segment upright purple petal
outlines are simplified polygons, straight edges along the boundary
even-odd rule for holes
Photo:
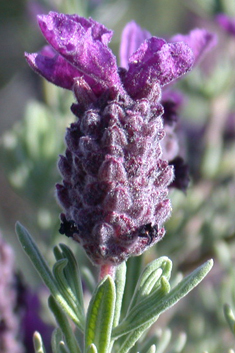
[[[216,19],[219,25],[228,33],[232,35],[235,35],[235,19],[234,17],[230,17],[227,15],[223,13],[217,15]]]
[[[170,41],[173,42],[179,42],[181,41],[187,44],[192,50],[194,54],[195,60],[195,64],[203,57],[205,53],[212,49],[217,43],[217,38],[215,34],[207,31],[206,29],[201,29],[197,28],[191,31],[186,35],[178,34],[172,37]]]
[[[140,46],[144,40],[149,39],[151,36],[150,32],[146,30],[141,28],[135,21],[130,21],[125,27],[122,33],[120,49],[120,62],[122,67],[127,68],[128,68],[128,62],[130,57]]]
[[[87,31],[90,27],[92,30],[92,35],[95,40],[99,40],[105,45],[106,45],[111,41],[113,33],[113,31],[108,29],[103,25],[96,21],[91,18],[87,19],[83,17],[78,16],[77,14],[72,14],[74,15],[64,15],[67,17],[71,19],[71,20],[81,24],[81,26]]]
[[[39,25],[44,36],[52,47],[72,65],[82,73],[92,78],[93,79],[105,88],[121,86],[120,80],[117,71],[116,59],[106,44],[111,35],[109,32],[104,33],[104,27],[96,25],[96,21],[91,21],[81,18],[76,15],[67,15],[51,12],[47,15],[38,16]]]
[[[193,64],[194,59],[192,51],[188,46],[188,45],[182,42],[168,44],[163,39],[152,37],[144,42],[136,52],[129,58],[129,69],[124,80],[124,85],[129,94],[133,97],[141,96],[141,92],[145,90],[146,86],[151,82],[157,81],[162,87],[181,76],[190,70]]]

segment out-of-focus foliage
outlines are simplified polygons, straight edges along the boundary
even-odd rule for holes
[[[44,82],[28,69],[24,61],[23,50],[31,52],[40,48],[43,42],[36,25],[35,14],[55,10],[93,17],[115,31],[113,48],[117,54],[121,30],[127,22],[133,19],[155,35],[168,37],[177,32],[185,33],[195,27],[203,27],[218,34],[218,46],[176,87],[185,95],[185,102],[180,114],[180,124],[178,130],[182,153],[190,167],[191,181],[188,191],[184,194],[178,191],[172,191],[171,196],[173,208],[172,216],[167,225],[167,232],[162,242],[145,255],[144,261],[148,262],[157,256],[167,255],[172,259],[177,276],[187,273],[209,258],[214,258],[215,266],[206,280],[179,305],[170,310],[156,325],[156,332],[163,332],[158,336],[160,341],[157,352],[169,352],[167,345],[170,329],[174,338],[184,331],[188,336],[182,352],[209,353],[226,352],[235,346],[235,339],[230,329],[233,318],[227,306],[226,312],[227,324],[223,311],[224,304],[228,303],[232,309],[235,305],[235,275],[234,271],[235,235],[235,96],[235,38],[225,33],[216,22],[216,14],[223,12],[235,17],[235,0],[164,0],[72,0],[68,1],[58,0],[21,1],[16,2],[4,1],[0,2],[0,29],[1,49],[0,66],[1,142],[0,225],[9,241],[15,243],[12,239],[13,229],[13,219],[27,217],[30,227],[35,229],[45,249],[56,241],[59,209],[54,198],[54,184],[61,179],[56,168],[57,155],[64,150],[63,136],[65,128],[73,118],[69,108],[73,98],[71,93],[60,90]],[[139,266],[134,258],[128,261],[128,269],[131,273],[128,282],[130,292]],[[177,348],[172,348],[172,352],[177,352]],[[29,271],[25,264],[24,272]]]

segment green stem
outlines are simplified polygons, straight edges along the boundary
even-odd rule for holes
[[[103,264],[105,265],[101,265],[100,269],[99,278],[99,282],[104,279],[105,276],[110,275],[114,280],[116,270],[116,266],[109,264]]]

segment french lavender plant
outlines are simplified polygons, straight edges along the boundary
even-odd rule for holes
[[[214,37],[202,29],[193,31],[187,36],[173,37],[170,42],[152,36],[133,22],[127,25],[123,33],[121,48],[121,67],[117,66],[116,59],[108,45],[113,33],[95,20],[72,15],[67,15],[51,12],[47,15],[38,16],[39,27],[49,44],[38,53],[25,55],[29,65],[38,73],[54,84],[73,91],[76,100],[71,109],[77,119],[67,130],[65,137],[67,148],[64,156],[60,156],[58,167],[63,179],[62,183],[56,185],[57,198],[62,208],[60,233],[72,238],[81,245],[93,264],[100,266],[100,282],[94,291],[86,315],[83,303],[83,293],[78,265],[70,249],[62,243],[54,249],[56,261],[52,273],[29,234],[23,226],[16,224],[20,241],[51,292],[49,304],[60,328],[55,331],[52,337],[52,352],[129,352],[143,334],[157,319],[161,313],[173,305],[199,283],[211,269],[212,261],[208,261],[172,289],[169,282],[172,264],[168,257],[162,257],[149,264],[141,274],[127,312],[121,314],[123,293],[125,285],[126,261],[129,257],[140,255],[164,237],[164,223],[171,213],[171,205],[168,197],[169,187],[174,185],[174,164],[170,161],[177,156],[178,149],[167,144],[167,116],[161,103],[163,87],[187,73],[201,54],[211,46]],[[40,334],[34,336],[35,352],[45,352]],[[146,344],[141,352],[157,352],[155,345]],[[72,330],[65,313],[73,320],[80,334]]]

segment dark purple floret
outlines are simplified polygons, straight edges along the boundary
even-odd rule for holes
[[[64,88],[73,90],[77,102],[73,104],[71,108],[77,119],[67,130],[65,138],[67,148],[64,156],[60,156],[58,167],[63,179],[62,183],[56,186],[58,200],[64,210],[61,216],[61,225],[60,232],[72,238],[81,244],[94,264],[103,265],[116,265],[132,256],[139,255],[162,238],[165,231],[163,225],[172,210],[168,196],[168,189],[174,178],[174,169],[162,154],[162,142],[166,133],[162,121],[163,108],[161,104],[162,86],[168,84],[190,70],[194,61],[192,50],[183,42],[167,43],[164,39],[153,37],[133,22],[126,27],[122,40],[122,68],[118,68],[115,57],[107,45],[113,33],[92,19],[85,19],[76,15],[67,15],[51,12],[46,16],[39,16],[40,28],[50,46],[45,47],[40,53],[25,55],[29,65],[48,80]]]
[[[174,160],[170,161],[170,163],[169,164],[174,166],[174,173],[175,177],[174,179],[169,186],[170,187],[174,187],[181,190],[185,192],[187,189],[190,181],[189,172],[189,167],[184,161],[182,157],[176,157]]]

